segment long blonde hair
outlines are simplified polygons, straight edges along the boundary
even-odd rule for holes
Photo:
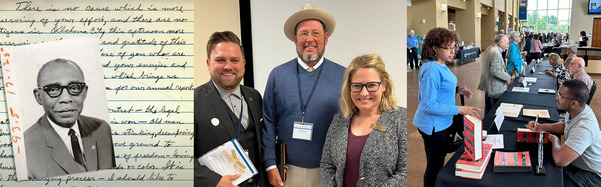
[[[390,76],[386,71],[384,62],[379,55],[373,54],[368,54],[359,56],[353,59],[347,70],[345,74],[343,83],[341,91],[340,104],[340,109],[342,113],[345,117],[350,118],[354,114],[358,113],[358,109],[353,103],[350,95],[351,93],[349,84],[351,81],[352,76],[358,69],[363,68],[372,68],[377,71],[386,89],[383,93],[381,101],[379,105],[380,111],[396,110],[398,107],[395,94],[394,86]]]
[[[550,53],[549,56],[549,58],[554,60],[556,64],[559,64],[564,65],[563,62],[563,61],[559,55],[555,53]]]

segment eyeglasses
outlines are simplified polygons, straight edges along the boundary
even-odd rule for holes
[[[562,97],[561,93],[557,92],[559,97],[559,99],[563,98],[571,100],[575,100],[576,99],[566,97]]]
[[[451,48],[444,47],[440,46],[436,46],[438,47],[446,50],[454,50],[456,53],[459,49],[459,47],[460,46],[456,45]]]
[[[69,94],[73,96],[77,96],[82,93],[84,89],[87,88],[86,84],[82,82],[76,82],[74,83],[69,83],[68,85],[64,86],[63,86],[59,84],[52,84],[44,86],[42,88],[51,98],[55,98],[60,96],[64,90],[62,89],[66,89]]]
[[[382,82],[369,82],[365,84],[357,83],[349,83],[350,88],[351,92],[356,93],[358,93],[362,91],[363,87],[365,87],[366,88],[368,92],[374,92],[378,91],[380,86]]]

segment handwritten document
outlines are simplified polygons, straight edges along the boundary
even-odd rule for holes
[[[169,1],[149,0],[127,1],[40,1],[4,0],[0,3],[0,48],[52,41],[91,35],[99,36],[101,43],[101,54],[107,94],[110,123],[112,129],[117,167],[116,169],[27,181],[16,182],[12,145],[11,131],[8,120],[10,113],[7,109],[3,94],[0,101],[0,185],[9,186],[121,186],[129,185],[162,186],[170,185],[179,186],[192,186],[193,182],[193,43],[193,1]]]

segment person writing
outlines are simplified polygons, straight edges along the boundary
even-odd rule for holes
[[[322,186],[343,186],[347,187],[364,186],[401,186],[406,185],[407,175],[406,159],[407,155],[406,148],[406,108],[398,108],[394,90],[394,86],[390,76],[385,69],[385,65],[380,56],[373,54],[356,57],[352,62],[345,74],[341,92],[340,107],[341,112],[335,115],[327,134],[320,165]]]

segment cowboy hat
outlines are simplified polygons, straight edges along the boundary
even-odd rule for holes
[[[330,37],[332,35],[335,29],[336,23],[334,17],[327,11],[322,9],[316,8],[311,4],[305,4],[301,10],[295,13],[289,17],[285,23],[284,28],[284,32],[286,36],[289,40],[294,41],[294,36],[296,27],[299,22],[310,19],[315,19],[321,21],[325,26],[325,30]]]

